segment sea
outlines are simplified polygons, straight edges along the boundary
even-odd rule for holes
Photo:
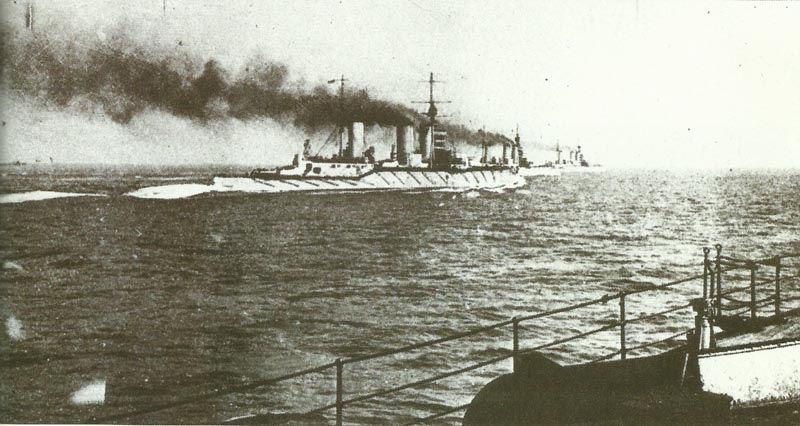
[[[702,273],[703,248],[721,244],[723,254],[744,259],[800,252],[800,170],[623,170],[529,178],[525,187],[501,191],[330,193],[189,192],[174,199],[146,199],[127,195],[141,188],[165,185],[192,188],[210,183],[213,176],[243,174],[247,169],[221,166],[155,167],[33,164],[3,167],[0,188],[1,331],[0,336],[0,423],[79,423],[192,399],[192,403],[114,420],[121,423],[206,424],[250,414],[301,413],[335,401],[335,369],[268,386],[228,394],[227,389],[343,359],[371,354],[629,290],[639,289]],[[513,342],[510,326],[406,353],[345,365],[341,381],[345,399],[435,376],[508,353]],[[399,424],[467,403],[483,385],[512,369],[510,360],[343,408],[344,424]],[[618,318],[619,303],[612,302],[520,324],[520,348],[525,349],[610,324]],[[562,364],[586,362],[620,349],[617,329],[542,350],[545,355]],[[677,307],[702,293],[701,279],[668,290],[642,293],[627,299],[628,318]],[[674,335],[693,326],[692,312],[684,308],[627,330],[628,347]],[[680,342],[667,342],[627,356],[650,355]],[[438,419],[436,424],[459,425],[463,411]],[[798,274],[788,265],[783,274]],[[332,423],[332,409],[323,416]]]

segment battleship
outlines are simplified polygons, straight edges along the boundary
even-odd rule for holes
[[[339,145],[338,153],[328,157],[312,154],[311,140],[306,140],[302,154],[296,154],[291,165],[275,168],[256,168],[245,177],[215,177],[213,186],[221,191],[245,190],[253,192],[329,191],[422,190],[447,189],[465,190],[474,189],[499,190],[518,187],[526,183],[519,173],[519,164],[522,151],[518,138],[516,143],[503,144],[503,158],[488,158],[487,146],[484,141],[483,155],[479,158],[459,155],[453,142],[448,140],[446,130],[437,119],[439,101],[434,100],[433,88],[436,81],[431,73],[428,81],[430,92],[426,115],[427,121],[418,126],[407,124],[395,128],[396,143],[392,145],[390,159],[376,160],[374,146],[369,146],[365,136],[365,128],[363,122],[351,122],[345,125],[340,124],[327,138],[323,147],[338,139]],[[340,94],[344,94],[344,80],[342,76]]]

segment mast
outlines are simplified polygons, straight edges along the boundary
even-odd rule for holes
[[[435,132],[436,122],[436,118],[438,115],[438,109],[436,108],[436,104],[446,103],[450,103],[450,101],[434,101],[433,88],[435,83],[440,83],[444,82],[435,80],[432,71],[428,80],[423,82],[429,85],[429,101],[418,101],[414,103],[426,103],[429,105],[428,110],[423,114],[428,117],[430,125],[429,129],[430,139],[430,149],[431,149],[429,162],[429,166],[433,169],[436,143]]]
[[[430,126],[429,130],[431,139],[431,146],[430,162],[429,164],[432,169],[434,163],[435,149],[435,119],[438,112],[433,97],[433,86],[435,82],[432,71],[429,79],[429,107],[427,113],[427,115],[430,121]]]
[[[342,74],[341,78],[329,80],[328,83],[331,84],[338,82],[340,83],[339,94],[339,107],[338,128],[337,130],[339,134],[339,150],[338,155],[340,159],[344,156],[343,135],[343,131],[346,123],[344,123],[344,116],[343,112],[344,106],[345,81],[349,81]]]
[[[25,24],[26,28],[32,31],[33,31],[34,27],[34,19],[33,15],[34,11],[33,2],[29,1],[27,4],[25,16]]]
[[[488,145],[487,145],[485,129],[485,125],[484,125],[481,132],[481,136],[482,154],[481,162],[485,164],[489,163],[488,154]]]
[[[555,164],[560,164],[561,162],[561,157],[560,157],[562,150],[561,152],[560,146],[558,141],[557,140],[557,145],[556,149],[557,155],[557,163]]]

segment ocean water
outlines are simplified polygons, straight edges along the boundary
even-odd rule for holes
[[[149,185],[207,184],[215,173],[234,174],[243,170],[216,168],[137,168],[33,166],[5,167],[0,185],[0,247],[3,332],[0,337],[0,422],[74,423],[169,402],[350,357],[431,339],[502,320],[701,273],[702,247],[719,242],[727,255],[757,257],[800,251],[800,171],[623,171],[530,178],[526,187],[503,192],[463,192],[299,194],[210,193],[172,200],[137,199],[124,194]],[[423,350],[344,367],[345,398],[417,380],[506,353],[511,347],[511,330],[507,328]],[[299,412],[332,402],[335,394],[333,370],[322,374],[129,419],[124,423],[214,423],[245,414]],[[346,408],[344,419],[348,424],[395,424],[468,402],[482,385],[510,369],[510,361]],[[605,325],[616,319],[618,305],[614,303],[525,324],[520,334],[523,348]],[[618,336],[614,330],[547,350],[546,354],[564,364],[586,361],[617,349]],[[654,312],[686,302],[701,290],[699,281],[668,292],[648,293],[628,301],[628,317]],[[692,315],[685,310],[628,330],[629,347],[690,328]],[[441,424],[459,424],[459,413],[442,419]]]

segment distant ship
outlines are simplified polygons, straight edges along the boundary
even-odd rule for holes
[[[519,134],[519,129],[517,128],[516,134],[512,145],[518,147],[519,157],[518,161],[519,167],[519,174],[524,177],[545,176],[560,176],[561,170],[557,168],[550,162],[540,165],[535,165],[524,155]]]
[[[519,173],[519,159],[521,151],[519,145],[503,146],[503,156],[499,159],[487,159],[485,143],[482,158],[459,156],[452,143],[447,140],[447,132],[436,119],[438,113],[433,95],[433,72],[429,78],[430,93],[427,121],[418,127],[409,124],[396,127],[396,144],[392,145],[391,158],[380,161],[376,160],[374,146],[367,147],[363,122],[351,122],[345,126],[339,125],[329,136],[325,144],[339,139],[339,152],[329,157],[311,155],[311,140],[306,140],[302,154],[296,154],[291,165],[272,169],[260,168],[253,170],[245,177],[214,177],[214,186],[224,190],[243,190],[259,192],[405,190],[456,189],[502,189],[518,187],[525,184],[525,180]],[[359,145],[367,148],[361,153],[356,152]],[[342,80],[341,96],[344,92],[344,77]]]
[[[557,143],[557,161],[554,167],[563,173],[578,172],[599,172],[604,170],[601,165],[591,164],[585,159],[581,150],[581,146],[577,146],[576,150],[569,150],[569,159],[561,159],[561,150],[559,145]]]
[[[17,161],[6,163],[0,163],[0,166],[24,166],[28,164],[26,162],[22,162],[19,160],[15,160]]]
[[[562,150],[557,143],[556,150],[557,157],[555,162],[549,161],[539,165],[532,165],[524,158],[520,163],[520,169],[519,173],[524,176],[539,176],[543,175],[550,176],[557,176],[563,173],[585,173],[600,172],[604,170],[602,166],[590,163],[585,159],[580,146],[573,150],[569,150],[569,159],[561,159]]]

